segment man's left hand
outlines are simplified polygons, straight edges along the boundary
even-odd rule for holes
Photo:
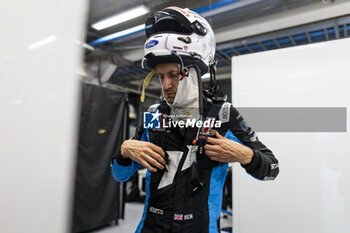
[[[204,147],[206,155],[212,160],[222,162],[238,162],[242,164],[246,164],[250,163],[253,157],[253,151],[248,147],[236,142],[229,139],[225,138],[216,131],[216,138],[208,137],[207,143]]]

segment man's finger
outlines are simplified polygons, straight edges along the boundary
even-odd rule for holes
[[[208,151],[206,150],[216,151],[218,149],[217,146],[218,145],[214,145],[206,144],[204,147],[205,150]]]
[[[218,139],[223,139],[225,138],[221,135],[220,135],[218,131],[215,131],[215,134]]]
[[[164,169],[163,165],[161,164],[156,160],[150,156],[149,155],[145,155],[144,158],[146,161],[155,167],[157,167],[157,168],[162,170],[163,169]]]
[[[210,156],[209,158],[214,161],[223,162],[224,162],[222,158],[218,156]]]
[[[152,172],[157,172],[157,169],[151,166],[150,164],[143,160],[140,161],[141,165],[142,165],[147,169],[151,171]]]
[[[206,155],[209,157],[216,156],[220,155],[215,151],[209,151],[211,150],[207,151],[206,149],[205,154]]]
[[[165,153],[163,149],[160,147],[152,143],[149,143],[149,147],[154,151],[161,155],[163,157],[165,157]]]
[[[149,147],[149,150],[147,152],[149,155],[151,157],[158,161],[159,163],[164,164],[165,164],[165,160],[162,156],[151,149]]]
[[[207,138],[207,143],[214,144],[219,144],[219,139],[210,137]]]
[[[224,158],[220,156],[213,156],[209,157],[211,160],[220,162],[227,163],[228,161],[227,159],[228,158]],[[232,160],[230,161],[229,162],[238,162],[238,160],[235,160],[233,161]]]

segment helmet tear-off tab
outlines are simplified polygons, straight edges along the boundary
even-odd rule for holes
[[[149,86],[151,79],[154,75],[156,72],[156,68],[154,67],[151,72],[147,75],[143,83],[141,96],[140,97],[141,103],[143,103],[145,98],[145,91],[148,86]]]

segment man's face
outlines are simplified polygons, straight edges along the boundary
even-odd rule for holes
[[[179,67],[177,63],[161,63],[156,66],[157,73],[159,77],[162,87],[163,94],[166,99],[168,103],[172,104],[175,98],[177,92],[179,81]]]

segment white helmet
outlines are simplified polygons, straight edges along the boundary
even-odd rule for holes
[[[146,32],[147,40],[144,47],[145,51],[145,55],[144,59],[149,67],[154,68],[158,63],[175,62],[182,65],[181,69],[190,64],[197,64],[202,76],[203,75],[208,72],[209,66],[215,63],[214,59],[215,53],[215,35],[209,23],[202,17],[198,14],[188,9],[189,8],[184,9],[176,7],[168,7],[149,16],[146,22]]]

